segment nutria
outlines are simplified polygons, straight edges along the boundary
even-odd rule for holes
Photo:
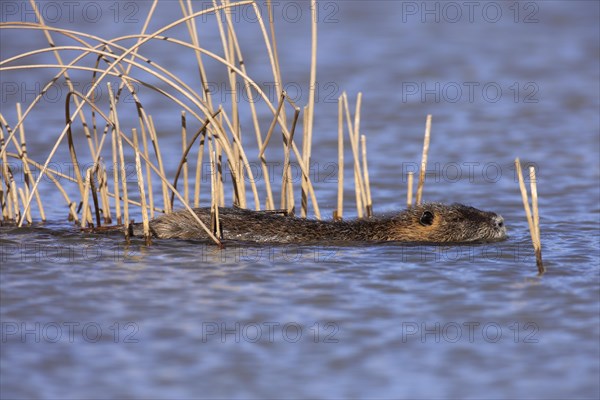
[[[483,211],[461,204],[443,205],[436,202],[411,207],[404,211],[394,215],[347,221],[320,221],[283,215],[267,211],[256,211],[234,208],[219,208],[219,219],[222,230],[222,239],[256,242],[287,243],[361,241],[443,242],[454,242],[452,243],[502,240],[506,238],[506,230],[502,217],[496,213]],[[160,238],[198,239],[205,240],[209,237],[185,209],[174,212],[150,220],[150,229],[153,236]],[[210,226],[211,217],[209,208],[197,208],[193,210],[206,225]],[[134,224],[132,230],[135,237],[143,234],[141,224]]]

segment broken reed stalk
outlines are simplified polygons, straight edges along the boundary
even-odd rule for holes
[[[344,101],[344,105],[349,136],[353,156],[354,164],[354,173],[355,189],[357,213],[359,219],[363,218],[364,204],[366,203],[364,195],[364,186],[361,172],[360,159],[358,151],[358,138],[355,134],[354,126],[351,121],[347,96],[345,92],[342,94]],[[357,106],[358,104],[358,97],[357,99]]]
[[[537,180],[535,171],[535,167],[531,166],[529,167],[530,177],[530,187],[532,198],[532,202],[533,220],[537,238],[539,244],[540,238],[539,213],[538,205],[537,184]]]
[[[199,142],[196,163],[195,179],[194,196],[194,207],[199,207],[200,203],[199,199],[200,197],[201,182],[202,176],[202,172],[203,164],[202,166],[204,149],[207,135],[202,135]]]
[[[411,207],[413,202],[413,191],[414,171],[409,171],[407,177],[407,207]]]
[[[422,157],[421,165],[418,184],[416,198],[416,204],[419,205],[422,203],[422,195],[425,177],[430,139],[431,124],[432,114],[428,114],[426,120],[426,124]]]
[[[364,177],[364,183],[367,203],[366,204],[366,213],[368,218],[371,218],[373,216],[372,199],[371,200],[370,182],[368,168],[367,158],[366,139],[366,135],[361,135],[362,164]]]
[[[303,109],[303,132],[302,153],[305,158],[299,160],[299,164],[305,167],[305,169],[309,170],[310,164],[310,159],[306,156],[308,153],[307,129],[308,119],[307,108],[306,105]],[[301,207],[300,214],[301,218],[306,218],[308,214],[308,194],[307,192],[308,180],[306,176],[302,175],[301,178]]]
[[[355,108],[354,123],[354,142],[357,149],[357,154],[359,150],[360,141],[360,123],[362,99],[362,92],[358,92],[357,97]],[[368,193],[367,183],[364,177],[364,168],[361,173],[362,164],[360,160],[357,160],[357,164],[359,167],[360,180],[359,181],[361,185],[361,199],[363,206],[365,214],[369,217],[370,216],[368,210],[370,202],[368,198]]]
[[[86,228],[88,224],[89,215],[89,194],[90,190],[91,172],[92,168],[91,167],[86,170],[84,185],[84,191],[82,201],[81,221],[80,228]]]
[[[333,214],[333,220],[343,220],[343,200],[344,192],[343,194],[344,178],[344,142],[343,138],[344,134],[343,125],[343,100],[341,95],[338,99],[338,185],[337,208]]]
[[[8,217],[6,207],[7,206],[5,198],[4,183],[4,174],[3,167],[1,171],[0,169],[0,207],[2,216],[2,220],[1,222],[0,220],[0,224],[1,226],[3,220],[4,221],[6,221]]]
[[[10,221],[11,220],[18,221],[18,217],[13,213],[14,209],[13,203],[12,182],[10,175],[6,175],[3,180],[6,182],[6,199],[4,203],[6,215],[6,219]]]
[[[3,216],[6,211],[6,213],[9,221],[15,218],[16,223],[20,217],[20,209],[18,203],[18,198],[19,196],[16,184],[14,180],[14,175],[7,161],[7,155],[6,148],[11,138],[18,152],[17,158],[23,159],[18,143],[14,137],[14,133],[9,126],[0,113],[0,137],[2,144],[0,151],[2,151],[2,171],[4,178],[4,182],[6,185],[6,202],[4,203],[6,206],[3,210]],[[8,138],[6,142],[4,140],[4,130],[6,127]]]
[[[181,111],[181,122],[182,126],[181,130],[182,138],[182,154],[185,153],[187,146],[187,126],[185,110]],[[188,166],[187,157],[185,157],[183,163],[183,170],[184,192],[184,198],[187,203],[189,203],[189,193],[188,170]]]
[[[98,175],[99,189],[102,203],[102,207],[104,219],[104,224],[111,224],[112,220],[110,206],[110,202],[108,194],[107,178],[108,178],[105,166],[102,163],[98,171]]]
[[[19,195],[21,198],[22,205],[23,204],[25,204],[27,200],[27,198],[22,188],[18,188]],[[27,222],[30,226],[32,224],[32,220],[30,210],[29,208],[27,211],[26,209],[25,217],[27,221]]]
[[[2,182],[0,182],[0,189],[5,185],[7,190],[2,192],[2,215],[4,220],[12,220],[14,216],[13,211],[11,187],[11,176],[12,176],[7,159],[7,152],[3,151],[8,144],[4,138],[4,133],[5,123],[0,113],[0,146],[2,153],[1,157],[2,163]]]
[[[19,128],[20,137],[21,145],[21,153],[23,169],[26,187],[26,192],[28,198],[29,194],[30,187],[32,183],[32,176],[28,161],[26,142],[24,124],[21,124]],[[45,213],[39,192],[36,188],[34,193],[40,214],[41,220],[46,221]],[[23,118],[22,114],[21,105],[18,101],[16,104],[17,115],[17,119],[20,120]]]
[[[14,177],[11,172],[10,179],[10,185],[11,189],[10,190],[12,193],[12,202],[14,213],[15,219],[21,224],[23,221],[23,217],[19,207],[18,196],[16,182],[14,181]]]
[[[101,226],[100,210],[99,205],[96,186],[95,184],[94,177],[97,173],[99,168],[98,167],[99,164],[95,164],[97,165],[91,167],[90,178],[90,188],[94,205],[94,209],[96,218],[96,225],[97,227]]]
[[[530,174],[530,183],[532,198],[532,207],[530,208],[527,192],[527,189],[524,182],[520,160],[516,157],[515,162],[515,166],[519,181],[519,185],[522,197],[523,204],[527,219],[533,246],[536,257],[536,263],[538,270],[538,275],[543,275],[545,272],[545,268],[543,265],[541,250],[541,244],[539,222],[537,187],[535,168],[531,165],[529,170]],[[531,208],[533,208],[533,214],[532,216]]]
[[[150,219],[154,218],[154,202],[152,184],[152,178],[150,165],[146,161],[146,171],[148,190],[148,204],[150,212]],[[143,148],[143,152],[146,159],[149,159],[148,153],[147,132],[145,128],[144,129],[144,124],[141,124],[141,132]]]
[[[211,228],[212,232],[217,238],[221,239],[222,236],[220,231],[219,208],[218,199],[216,195],[217,191],[217,187],[218,181],[216,173],[216,165],[215,161],[216,157],[216,153],[213,149],[212,141],[209,141],[209,154],[211,173]]]
[[[19,127],[20,147],[17,142],[15,145],[18,149],[20,149],[19,153],[21,157],[21,161],[23,166],[23,175],[25,186],[24,184],[25,189],[23,192],[28,199],[30,193],[29,186],[29,175],[27,169],[28,166],[26,160],[27,154],[25,141],[24,124],[21,124]],[[20,119],[22,116],[21,110],[21,106],[19,102],[16,103],[17,118]],[[27,212],[28,219],[30,219],[31,213],[30,215],[31,208]],[[21,188],[19,188],[20,192],[21,194]]]
[[[289,215],[294,215],[295,206],[293,187],[293,183],[290,172],[290,165],[291,161],[290,156],[291,149],[296,127],[300,112],[300,109],[292,103],[294,110],[294,116],[292,122],[292,126],[290,130],[290,136],[288,141],[283,134],[283,140],[285,145],[284,152],[284,166],[282,176],[282,209],[286,209]],[[307,211],[303,209],[305,213]]]
[[[129,239],[129,226],[130,222],[129,217],[129,207],[127,181],[127,173],[122,140],[116,102],[110,83],[107,83],[109,100],[111,105],[112,119],[116,133],[117,143],[117,148],[119,156],[120,167],[121,185],[123,192],[123,221],[125,232],[125,237]],[[120,202],[120,199],[117,192],[115,192],[115,198],[116,202]]]
[[[3,178],[6,183],[6,191],[5,195],[6,197],[5,206],[8,221],[13,221],[17,222],[18,220],[14,213],[13,199],[12,186],[12,182],[9,175]]]
[[[115,129],[117,132],[117,149],[119,153],[119,169],[121,177],[121,186],[123,189],[123,223],[125,230],[125,236],[128,240],[129,236],[129,194],[127,188],[127,167],[125,164],[125,155],[123,151],[123,140],[120,133],[118,120],[116,114],[113,114],[115,118],[114,120],[115,124]],[[119,202],[121,199],[115,195],[115,201]],[[113,99],[112,95],[110,99]]]
[[[112,138],[111,142],[112,150],[113,176],[114,193],[115,203],[115,207],[116,221],[118,225],[122,224],[121,208],[120,203],[120,196],[118,159],[117,142],[117,131],[113,125],[111,132],[112,132]]]
[[[529,170],[530,174],[530,184],[532,199],[533,221],[536,234],[536,242],[534,243],[534,247],[536,258],[536,264],[538,268],[538,272],[541,276],[545,271],[545,267],[543,265],[541,249],[540,225],[539,220],[538,198],[537,191],[537,181],[534,167],[530,166]]]
[[[150,246],[151,242],[151,236],[149,226],[149,222],[145,191],[144,184],[144,177],[143,177],[137,133],[137,129],[133,128],[132,133],[134,145],[136,168],[137,179],[138,183],[138,187],[140,194],[140,199],[142,215],[142,219],[144,236],[145,244]]]
[[[79,224],[79,220],[77,214],[76,206],[76,202],[72,202],[69,204],[70,216],[75,224]]]
[[[158,168],[160,172],[161,176],[165,176],[163,163],[159,145],[152,116],[148,115],[148,125],[150,137],[158,163]],[[164,180],[161,180],[163,197],[164,210],[166,214],[169,214],[172,210],[170,206],[170,202],[168,200],[168,189]]]
[[[2,163],[0,173],[0,197],[2,217],[3,221],[9,220],[9,206],[8,201],[9,196],[8,177],[8,173],[7,171],[8,167],[7,160],[6,151],[4,151],[5,144],[4,137],[4,124],[0,124],[0,145],[1,157]],[[6,192],[4,189],[5,181],[7,187]]]
[[[281,209],[286,209],[289,215],[293,215],[295,211],[294,189],[290,171],[291,157],[291,153],[294,142],[294,136],[301,109],[295,103],[284,90],[284,98],[294,110],[291,127],[289,131],[289,138],[282,129],[282,136],[284,148],[284,166],[282,174],[281,197]],[[307,212],[306,181],[302,176],[301,191],[301,204],[302,214],[305,218]],[[303,154],[305,154],[307,142],[303,139]],[[303,130],[306,126],[306,112],[303,117]]]
[[[7,202],[9,211],[12,219],[13,211],[15,218],[20,218],[21,214],[19,204],[19,198],[20,194],[16,183],[14,174],[7,162],[3,162],[6,170]],[[0,123],[7,129],[8,137],[6,144],[6,147],[11,139],[18,152],[17,158],[21,160],[23,159],[20,147],[10,127],[1,114],[0,115]],[[7,152],[3,150],[2,158],[6,160]]]
[[[130,236],[129,235],[129,222],[130,224],[129,215],[128,188],[127,187],[127,174],[122,141],[121,135],[119,134],[117,128],[117,144],[119,156],[120,165],[120,169],[121,185],[123,192],[123,222],[125,230],[126,237]],[[121,201],[117,196],[116,201]]]
[[[216,185],[217,193],[218,205],[223,207],[225,203],[224,185],[223,184],[224,180],[223,175],[223,166],[222,149],[219,141],[215,138],[214,144],[216,153],[216,159],[215,157],[217,176],[217,187]],[[235,181],[233,185],[237,185],[237,180],[231,178]],[[233,204],[238,206],[240,205],[235,203]],[[232,172],[236,170],[231,169]],[[234,193],[236,190],[234,188]]]

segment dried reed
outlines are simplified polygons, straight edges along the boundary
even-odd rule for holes
[[[536,258],[536,263],[538,270],[538,275],[543,275],[545,272],[545,268],[542,261],[541,244],[539,221],[538,201],[537,190],[537,182],[535,173],[535,169],[533,166],[529,166],[530,185],[531,195],[532,199],[530,208],[527,191],[524,180],[520,160],[516,157],[515,162],[516,171],[518,176],[520,189],[524,208],[526,215]]]
[[[135,153],[136,172],[137,176],[138,186],[140,197],[141,208],[144,237],[146,245],[151,245],[151,236],[149,224],[148,214],[144,184],[144,179],[142,171],[141,160],[138,141],[137,131],[134,127],[132,131]]]
[[[373,211],[371,195],[370,186],[370,182],[368,170],[367,158],[366,139],[366,135],[361,135],[362,164],[364,178],[364,185],[366,196],[366,213],[368,218],[373,217]]]
[[[425,130],[424,141],[420,171],[418,184],[416,198],[416,204],[422,204],[422,194],[424,185],[427,163],[430,139],[431,123],[432,116],[429,114],[426,119],[426,126]]]
[[[302,115],[302,153],[295,142],[297,124],[301,111],[283,90],[282,72],[279,65],[272,4],[268,1],[270,35],[256,3],[251,1],[213,3],[213,7],[195,12],[191,0],[180,0],[183,17],[147,34],[157,3],[153,3],[139,34],[109,40],[81,32],[71,31],[45,25],[34,1],[30,3],[39,18],[39,23],[4,22],[0,29],[40,30],[45,35],[48,47],[28,52],[0,61],[0,71],[58,68],[59,72],[43,86],[42,91],[22,114],[18,104],[16,129],[12,132],[2,117],[0,143],[1,169],[0,199],[3,220],[13,219],[20,224],[31,221],[31,203],[35,196],[42,220],[45,219],[42,198],[38,189],[42,176],[48,176],[64,197],[69,209],[70,218],[83,227],[92,226],[94,213],[96,228],[101,226],[101,212],[105,224],[111,224],[113,207],[117,225],[123,224],[127,235],[130,231],[130,206],[141,207],[144,232],[148,239],[148,213],[151,219],[156,211],[169,213],[173,208],[175,195],[215,242],[219,245],[220,227],[217,208],[225,203],[223,170],[226,163],[230,169],[234,205],[246,208],[246,178],[248,176],[257,211],[261,208],[261,201],[246,152],[241,126],[238,82],[243,82],[247,95],[265,187],[264,204],[267,209],[274,209],[273,197],[265,151],[275,129],[280,127],[283,137],[284,166],[281,187],[282,205],[290,212],[294,211],[294,186],[289,174],[293,156],[301,171],[302,215],[306,217],[310,199],[316,218],[320,220],[320,212],[310,174],[316,93],[317,31],[317,1],[310,0],[311,20],[309,98]],[[27,153],[24,129],[25,122],[51,86],[63,79],[69,88],[65,109],[65,125],[43,163],[31,160]],[[151,116],[147,115],[132,83],[138,83],[162,95],[182,109],[182,161],[171,186],[166,176],[158,133]],[[275,82],[277,92],[281,94],[278,104],[273,104],[263,90],[248,75],[230,9],[250,5],[255,12]],[[342,123],[345,109],[354,161],[356,190],[359,214],[372,214],[366,153],[366,138],[360,134],[360,114],[361,96],[359,92],[352,124],[346,94],[339,101],[339,118]],[[192,50],[196,56],[202,91],[198,92],[168,70],[141,54],[141,47],[155,39]],[[206,228],[189,206],[190,199],[188,154],[199,137],[193,200],[194,206],[199,206],[202,159],[207,139],[211,173],[211,206],[214,216],[211,229]],[[209,79],[202,57],[210,57],[225,67],[232,100],[226,113],[224,104],[215,104],[208,85]],[[213,13],[219,32],[224,57],[201,47],[197,18]],[[122,131],[119,119],[120,95],[125,88],[134,99],[140,126],[132,128],[133,142]],[[93,91],[109,77],[119,79],[118,88],[114,94],[109,83],[110,112],[106,114],[97,106]],[[140,203],[130,198],[127,185],[126,154],[130,154],[127,145],[134,153]],[[62,150],[65,137],[75,176],[70,177],[50,168],[50,164]],[[340,179],[338,190],[338,219],[343,215],[343,124],[340,123],[338,155]],[[92,85],[86,93],[77,93],[69,73],[90,71]],[[273,119],[265,136],[259,123],[256,98],[262,98]],[[8,157],[18,158],[23,166],[25,185],[19,188],[8,163]],[[187,26],[190,38],[188,42],[162,34],[183,23]],[[52,52],[57,63],[27,65],[27,57]],[[73,182],[79,193],[79,201],[72,201],[60,182],[60,177]],[[192,118],[207,125],[188,143],[188,122]],[[163,209],[157,208],[153,196],[153,180],[158,178],[161,184]],[[51,35],[60,35],[72,39],[77,45],[57,45]],[[163,87],[137,79],[136,72],[147,74],[161,82]],[[78,140],[85,140],[90,154],[83,155],[76,152]],[[62,53],[75,51],[80,52],[69,64],[63,62]],[[113,163],[112,182],[102,160],[108,157]],[[92,162],[82,177],[79,165],[89,157]],[[176,189],[180,169],[183,174],[183,196]],[[97,58],[93,66],[82,65],[83,60],[90,54]],[[286,102],[292,105],[293,119],[289,127]],[[83,131],[81,139],[74,136],[74,124],[79,124]],[[86,121],[85,109],[90,109],[92,114],[91,124]],[[121,46],[121,41],[135,39],[134,45]],[[154,151],[152,160],[149,153],[148,135]],[[39,175],[34,183],[32,167],[37,168]],[[105,124],[103,132],[97,116],[104,118]],[[104,140],[110,141],[109,150],[103,151]],[[8,144],[14,144],[16,152],[8,152]],[[20,143],[16,143],[15,132],[20,134]],[[146,164],[145,177],[141,161]],[[138,143],[138,131],[142,139]]]
[[[344,142],[343,137],[344,133],[343,124],[343,99],[341,95],[338,99],[338,186],[337,207],[333,214],[333,220],[343,220],[343,208],[344,166]]]
[[[414,173],[415,172],[411,171],[407,173],[407,207],[411,207],[413,203],[413,189]]]

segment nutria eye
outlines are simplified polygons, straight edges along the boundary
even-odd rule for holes
[[[434,219],[434,215],[429,211],[424,211],[419,221],[421,225],[426,226],[432,225]]]

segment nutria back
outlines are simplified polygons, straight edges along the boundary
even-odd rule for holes
[[[429,203],[412,207],[394,215],[347,221],[319,221],[288,216],[266,211],[255,211],[233,208],[219,208],[219,219],[222,232],[222,239],[258,242],[285,243],[335,242],[354,241],[388,241],[453,243],[502,240],[506,238],[506,230],[503,219],[500,215],[460,204],[445,205],[437,203]],[[154,237],[205,240],[209,237],[185,209],[157,217],[150,221],[150,229]],[[210,227],[211,217],[209,208],[197,208],[193,210],[205,224]],[[137,223],[134,227],[134,235],[142,235],[141,226]]]

